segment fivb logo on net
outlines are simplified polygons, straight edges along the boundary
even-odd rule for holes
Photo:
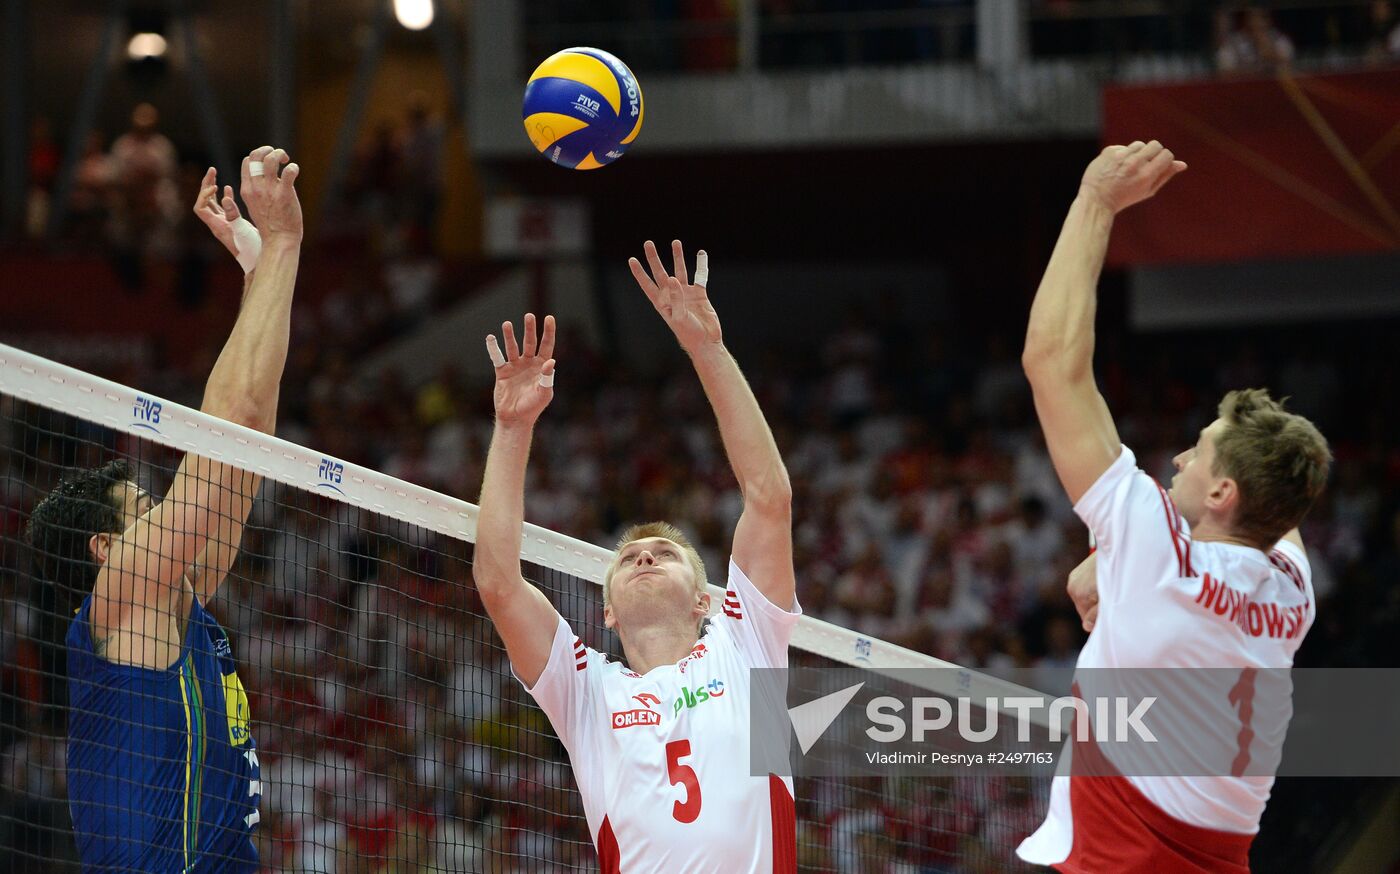
[[[155,432],[160,433],[159,425],[163,408],[162,402],[154,398],[137,395],[134,400],[132,414],[132,426]]]
[[[327,457],[322,457],[318,470],[318,479],[317,488],[324,488],[343,495],[346,493],[339,486],[343,481],[345,467],[343,463]]]
[[[960,697],[918,696],[907,701],[887,694],[871,698],[865,705],[865,716],[870,724],[863,730],[867,738],[878,743],[923,742],[938,733],[953,729],[961,739],[972,744],[995,742],[1003,731],[1014,731],[1016,743],[1031,743],[1033,739],[1059,743],[1069,736],[1071,724],[1076,741],[1095,741],[1124,743],[1133,740],[1156,744],[1157,738],[1143,721],[1157,697],[1104,696],[1087,699],[1076,696],[1010,696]],[[808,753],[865,683],[859,683],[787,710],[803,754]],[[1044,719],[1033,718],[1043,709]]]

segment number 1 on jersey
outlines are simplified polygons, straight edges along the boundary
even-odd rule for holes
[[[670,784],[681,784],[687,793],[684,803],[678,800],[673,803],[673,818],[682,823],[693,823],[698,817],[702,802],[700,789],[696,773],[692,767],[680,763],[680,759],[691,755],[690,743],[687,738],[666,743],[667,767]]]

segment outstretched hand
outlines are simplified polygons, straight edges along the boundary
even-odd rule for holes
[[[535,315],[527,313],[524,318],[523,350],[517,343],[512,323],[508,321],[502,324],[505,351],[504,356],[494,334],[486,336],[487,349],[495,368],[495,384],[493,396],[496,418],[499,423],[532,425],[553,398],[555,323],[553,315],[545,317],[542,335],[537,339]]]
[[[1081,193],[1092,196],[1115,214],[1152,196],[1173,177],[1187,169],[1186,163],[1175,159],[1172,152],[1154,140],[1147,143],[1137,141],[1127,146],[1109,145],[1087,168],[1081,182]]]
[[[224,186],[222,199],[219,198],[216,168],[210,167],[203,178],[193,211],[225,248],[237,258],[240,253],[240,246],[236,238],[236,231],[242,216],[234,198],[232,186]]]
[[[304,232],[301,207],[294,185],[299,175],[299,166],[295,163],[287,164],[288,156],[284,150],[262,145],[242,161],[240,193],[248,207],[251,217],[257,225],[265,242],[275,237],[285,237],[300,241]]]
[[[651,271],[650,276],[636,257],[629,258],[629,266],[636,281],[676,336],[682,348],[691,353],[707,343],[721,343],[722,331],[717,314],[708,299],[705,283],[708,277],[707,255],[703,249],[697,253],[697,284],[690,284],[681,242],[677,240],[672,243],[674,275],[668,274],[653,243],[648,240],[644,245],[644,251]]]

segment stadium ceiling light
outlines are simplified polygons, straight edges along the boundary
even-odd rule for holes
[[[394,11],[399,24],[410,30],[423,30],[432,24],[434,17],[434,7],[433,0],[394,0]]]
[[[161,34],[150,32],[138,32],[133,35],[128,44],[127,51],[130,59],[139,61],[149,58],[159,58],[165,55],[167,48],[167,41]]]

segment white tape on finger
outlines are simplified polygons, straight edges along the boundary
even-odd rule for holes
[[[264,167],[261,161],[255,160],[250,160],[248,169],[250,177],[256,177],[264,175]]]
[[[554,373],[542,373],[539,377],[538,383],[541,387],[550,388],[554,385]]]
[[[706,251],[702,250],[697,253],[696,270],[694,280],[694,284],[702,287],[706,287],[709,273],[708,268],[708,257]]]
[[[506,360],[499,347],[496,337],[493,335],[487,338],[488,353],[494,367],[498,368],[502,367],[506,364]]]
[[[261,239],[259,231],[247,219],[240,217],[233,224],[233,238],[236,259],[244,271],[245,275],[251,273],[255,268],[259,259],[261,250]]]

